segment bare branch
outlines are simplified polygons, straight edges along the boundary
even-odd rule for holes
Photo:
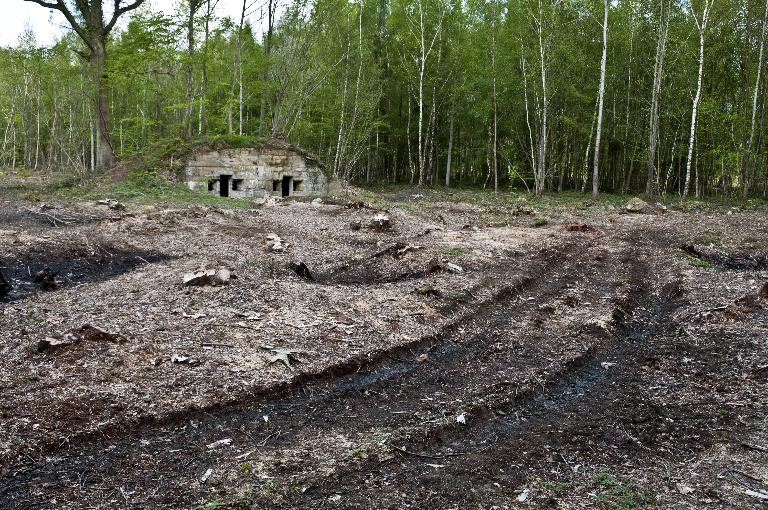
[[[47,2],[43,0],[25,0],[31,2],[32,2],[47,8],[55,10],[60,10],[59,4],[55,3]]]
[[[142,5],[145,0],[136,0],[131,3],[124,6],[120,7],[122,0],[114,0],[114,10],[113,15],[109,23],[106,25],[105,30],[107,33],[111,31],[120,16],[125,13],[136,9]]]
[[[26,1],[35,3],[43,7],[61,12],[65,17],[73,29],[92,51],[94,49],[88,39],[88,35],[78,22],[63,0],[56,0],[56,3],[43,0],[24,0]]]

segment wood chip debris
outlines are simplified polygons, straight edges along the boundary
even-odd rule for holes
[[[216,449],[220,447],[228,446],[232,445],[233,441],[231,438],[223,438],[225,439],[221,439],[209,444],[207,444],[207,448],[210,450]]]
[[[56,334],[38,341],[37,352],[50,352],[61,348],[75,345],[82,341],[101,342],[107,342],[117,344],[121,344],[127,341],[125,337],[119,334],[111,333],[96,327],[87,324],[79,328],[72,329],[63,334]]]

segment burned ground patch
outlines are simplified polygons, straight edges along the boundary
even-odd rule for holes
[[[73,227],[81,225],[93,224],[112,217],[104,212],[99,213],[80,211],[64,210],[54,207],[15,207],[0,207],[0,225],[1,229],[12,228],[37,228],[48,229]]]
[[[33,293],[51,291],[80,284],[108,280],[143,265],[168,260],[172,257],[156,252],[122,247],[96,242],[97,243],[47,246],[40,246],[29,252],[16,256],[0,258],[0,268],[11,291],[0,296],[0,303],[21,299]]]
[[[327,270],[314,273],[314,279],[317,283],[327,285],[370,285],[422,279],[428,275],[426,264],[422,267],[415,267],[409,270],[393,269],[385,267],[376,260],[363,260],[340,264]]]
[[[759,271],[768,269],[768,256],[761,254],[737,253],[727,253],[701,249],[692,244],[685,244],[681,246],[681,250],[688,255],[706,263],[729,270],[752,271]]]

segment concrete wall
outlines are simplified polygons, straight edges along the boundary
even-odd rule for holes
[[[282,197],[285,178],[288,196],[305,196],[325,194],[329,189],[329,181],[317,165],[307,161],[298,150],[288,147],[263,146],[264,147],[202,152],[195,155],[188,161],[185,174],[186,184],[194,191],[220,194],[225,185],[230,197],[259,197],[269,194]]]

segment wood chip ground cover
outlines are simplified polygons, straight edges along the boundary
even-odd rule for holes
[[[614,209],[532,206],[548,225],[536,227],[516,202],[505,206],[450,202],[440,195],[416,198],[403,191],[387,207],[393,231],[351,230],[351,223],[367,224],[377,209],[303,203],[249,210],[199,206],[132,206],[118,213],[93,204],[55,205],[58,217],[73,218],[72,223],[29,221],[23,201],[3,202],[0,260],[43,264],[93,252],[137,254],[142,263],[77,281],[50,292],[36,290],[0,306],[0,508],[749,508],[763,504],[757,495],[768,488],[766,418],[768,375],[768,302],[754,309],[730,305],[768,280],[768,272],[724,270],[695,263],[679,246],[704,240],[722,252],[764,256],[768,247],[768,220],[764,212],[672,212],[662,215],[626,215]],[[126,342],[81,342],[48,354],[34,351],[39,340],[87,325],[125,337]],[[183,274],[199,269],[225,267],[235,276],[227,285],[183,287]],[[424,271],[434,258],[461,266],[461,273]],[[396,244],[421,246],[398,257],[377,254]],[[318,280],[305,280],[288,266],[303,261]],[[275,254],[265,239],[276,233],[289,247]],[[291,352],[289,363],[274,362],[275,352]],[[572,230],[562,226],[579,223],[591,228]],[[418,292],[425,285],[440,293]]]

